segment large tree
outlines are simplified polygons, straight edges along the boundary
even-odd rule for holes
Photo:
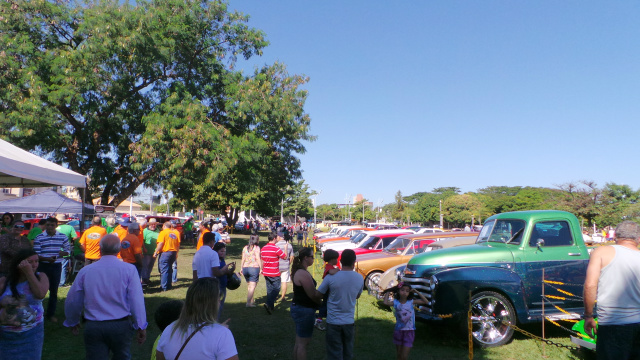
[[[267,43],[263,32],[247,26],[248,16],[229,11],[224,1],[162,0],[142,0],[131,3],[113,0],[77,2],[35,0],[11,0],[0,3],[0,130],[1,136],[22,147],[43,154],[75,171],[88,175],[90,194],[105,203],[117,205],[142,184],[164,186],[193,207],[200,205],[210,209],[247,208],[273,211],[283,190],[300,176],[300,163],[296,155],[305,151],[302,141],[314,139],[308,133],[310,118],[302,111],[307,93],[299,88],[307,82],[306,77],[288,75],[283,64],[266,65],[248,76],[235,69],[238,56],[246,58],[260,54]]]

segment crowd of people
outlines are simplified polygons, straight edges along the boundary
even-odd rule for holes
[[[161,225],[152,217],[144,227],[128,218],[116,222],[114,217],[94,217],[89,228],[79,236],[73,227],[66,224],[68,218],[61,214],[43,219],[24,237],[25,223],[8,213],[3,215],[0,240],[0,358],[23,359],[40,359],[44,340],[44,321],[57,322],[56,313],[58,288],[72,282],[64,303],[65,325],[76,335],[80,335],[80,324],[84,323],[83,336],[87,359],[129,359],[132,340],[142,343],[146,340],[147,321],[144,300],[144,288],[151,286],[150,277],[157,260],[161,291],[169,291],[177,279],[176,266],[182,236],[170,220]],[[222,318],[227,288],[234,289],[240,285],[238,275],[243,275],[247,283],[247,307],[255,307],[255,290],[261,276],[266,281],[267,299],[263,305],[268,315],[274,314],[276,300],[284,301],[288,283],[293,282],[293,299],[290,313],[295,325],[296,340],[293,352],[294,359],[306,359],[306,350],[322,303],[328,309],[327,328],[327,357],[334,359],[352,359],[355,302],[363,290],[363,277],[353,271],[355,253],[347,250],[342,257],[342,271],[337,265],[337,255],[329,264],[324,276],[331,276],[316,289],[316,283],[307,270],[314,262],[313,249],[300,247],[295,253],[292,239],[307,229],[299,224],[290,227],[276,223],[265,244],[261,249],[259,234],[253,234],[242,251],[241,272],[236,274],[235,262],[225,263],[226,245],[220,233],[222,227],[206,223],[201,225],[196,250],[192,260],[192,280],[185,301],[163,303],[155,314],[156,322],[163,331],[156,341],[153,354],[155,359],[199,358],[238,359],[233,335]],[[76,274],[70,272],[72,263],[84,265]],[[43,300],[48,293],[50,299],[44,307]]]
[[[87,359],[129,359],[133,338],[140,344],[146,340],[147,321],[143,288],[151,286],[150,277],[157,259],[161,291],[169,291],[177,278],[176,268],[182,235],[170,220],[161,225],[151,217],[142,231],[139,223],[126,218],[117,224],[114,218],[93,217],[91,226],[80,236],[66,224],[67,218],[61,214],[43,219],[24,237],[25,223],[7,212],[2,217],[0,241],[0,359],[40,359],[44,340],[44,321],[56,322],[57,290],[70,280],[69,263],[82,261],[84,266],[74,278],[64,303],[65,325],[77,336],[84,321],[83,334]],[[261,276],[266,284],[267,296],[263,306],[268,315],[276,314],[275,302],[284,300],[288,283],[292,281],[293,291],[290,312],[295,327],[294,360],[304,360],[315,328],[325,331],[326,359],[353,359],[356,302],[363,290],[363,277],[354,270],[356,255],[350,248],[340,254],[334,251],[324,252],[324,272],[320,286],[308,271],[315,261],[313,248],[298,246],[296,252],[291,241],[301,228],[275,224],[262,249],[259,234],[252,234],[241,252],[240,274],[236,272],[236,262],[226,263],[226,245],[220,233],[221,227],[201,223],[196,252],[192,260],[192,282],[183,301],[170,301],[161,305],[153,316],[162,333],[154,342],[152,359],[202,358],[239,359],[233,334],[222,320],[227,289],[235,289],[240,285],[239,274],[245,277],[247,285],[246,307],[256,307],[255,290]],[[597,356],[602,359],[640,359],[640,224],[625,220],[614,230],[616,244],[597,248],[591,255],[584,288],[585,310],[585,330],[589,333],[596,332],[595,311],[599,317]],[[400,283],[390,290],[394,300],[385,300],[394,310],[396,325],[393,337],[398,359],[407,359],[415,337],[415,307],[428,301],[407,284]],[[43,301],[48,293],[50,297],[45,310]]]

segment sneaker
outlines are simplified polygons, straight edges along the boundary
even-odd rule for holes
[[[272,313],[272,310],[267,304],[263,304],[264,307],[269,315],[273,314]]]
[[[322,319],[316,319],[314,326],[319,330],[321,331],[325,331],[326,330],[326,326],[324,324]]]

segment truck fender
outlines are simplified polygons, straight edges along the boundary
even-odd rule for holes
[[[495,267],[459,267],[438,272],[434,276],[438,281],[433,294],[435,301],[433,309],[435,314],[451,314],[463,312],[468,312],[470,296],[480,291],[495,291],[503,294],[510,300],[516,311],[518,318],[527,318],[528,311],[525,300],[524,287],[521,278],[511,269]]]

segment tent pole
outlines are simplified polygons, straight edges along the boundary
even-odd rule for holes
[[[84,229],[85,219],[85,211],[86,191],[86,187],[84,188],[82,188],[82,198],[81,200],[82,204],[81,211],[81,216],[79,224],[80,232],[82,232],[86,229]]]

